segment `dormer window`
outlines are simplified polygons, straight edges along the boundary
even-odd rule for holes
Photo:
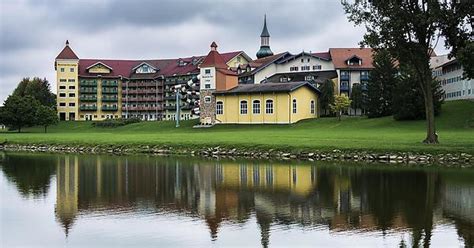
[[[362,65],[362,59],[356,56],[353,56],[353,57],[347,60],[347,64],[350,65]]]
[[[134,68],[135,69],[135,73],[154,73],[158,70],[147,63],[145,62],[144,62]]]
[[[185,66],[186,64],[187,63],[183,60],[181,58],[178,62],[178,66]]]

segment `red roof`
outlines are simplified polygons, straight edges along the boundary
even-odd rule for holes
[[[88,73],[87,68],[96,63],[100,62],[112,68],[111,73],[100,75],[103,77],[117,77],[121,76],[129,78],[133,75],[133,68],[142,63],[145,62],[158,69],[158,72],[154,74],[150,74],[150,76],[156,76],[158,75],[167,76],[193,74],[199,73],[199,63],[206,57],[202,56],[194,56],[185,58],[171,59],[145,60],[122,60],[100,59],[79,59],[79,76],[86,77],[94,77],[98,75],[95,73]],[[220,57],[224,60],[224,64],[242,52],[240,51],[236,52],[232,52],[220,54]],[[180,64],[180,60],[185,63]],[[228,68],[226,64],[224,69]]]
[[[78,57],[69,46],[68,43],[58,55],[56,58],[57,59],[79,59]]]
[[[369,48],[329,48],[329,52],[333,62],[335,69],[373,69],[373,49]],[[354,57],[359,57],[362,61],[362,65],[348,65],[346,61]]]
[[[211,50],[204,60],[200,66],[201,67],[214,67],[218,68],[227,69],[227,66],[222,56],[215,50]]]

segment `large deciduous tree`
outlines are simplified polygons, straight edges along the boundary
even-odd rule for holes
[[[388,116],[392,115],[392,107],[393,91],[395,86],[398,85],[398,71],[392,58],[386,50],[377,50],[374,56],[373,64],[374,68],[371,72],[369,76],[367,98],[367,114],[369,118]]]
[[[14,90],[13,95],[22,97],[25,96],[30,96],[34,98],[42,105],[50,107],[55,107],[56,103],[56,96],[51,91],[49,81],[45,78],[43,79],[36,77],[32,79],[28,78],[24,78],[18,85],[16,89]]]
[[[21,97],[13,95],[10,95],[5,101],[3,106],[0,110],[0,122],[8,127],[16,128],[19,133],[23,127],[34,125],[36,120],[36,115],[37,109],[39,104],[37,100],[30,96]]]
[[[328,110],[330,110],[330,105],[334,103],[334,83],[331,79],[327,79],[320,85],[319,90],[321,91],[320,100],[320,104],[321,108],[323,111],[323,115],[328,115]]]
[[[342,0],[343,6],[351,21],[358,25],[364,25],[367,31],[364,37],[363,44],[377,49],[382,48],[386,49],[390,54],[402,64],[406,65],[413,68],[416,78],[424,99],[425,111],[427,126],[427,133],[424,143],[438,143],[438,136],[436,132],[434,115],[433,92],[432,76],[429,62],[432,54],[441,34],[440,15],[443,5],[441,2],[450,2],[452,1],[426,0]],[[457,30],[448,36],[453,37],[459,33]],[[462,42],[457,42],[461,47],[463,47]],[[461,39],[469,39],[462,35]],[[465,0],[460,1],[456,2],[465,2]]]

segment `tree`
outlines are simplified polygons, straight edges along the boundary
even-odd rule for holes
[[[351,100],[351,108],[354,109],[355,113],[355,116],[357,113],[357,109],[362,109],[364,104],[364,96],[363,92],[362,87],[359,83],[355,83],[357,84],[353,84],[350,98]]]
[[[331,104],[330,107],[333,112],[337,113],[338,119],[340,122],[343,110],[345,110],[351,105],[351,101],[347,95],[342,94],[340,95],[336,95],[334,98],[334,104]]]
[[[378,49],[387,49],[391,56],[400,62],[414,69],[416,76],[417,82],[424,98],[425,112],[427,125],[425,143],[438,143],[438,137],[436,133],[434,114],[433,92],[432,77],[430,66],[430,57],[435,46],[440,33],[436,23],[440,5],[439,0],[354,0],[349,3],[348,0],[341,0],[350,21],[352,21],[357,25],[364,25],[367,31],[364,37],[362,44]],[[409,87],[413,90],[416,86],[414,85]]]
[[[14,89],[13,95],[22,97],[25,96],[31,96],[37,100],[42,105],[52,107],[56,107],[56,96],[51,91],[49,82],[45,78],[41,79],[35,76],[31,81],[29,78],[23,78],[21,82],[20,82],[15,90]]]
[[[367,113],[369,118],[383,117],[392,115],[392,105],[393,91],[395,86],[398,85],[398,71],[393,60],[390,55],[386,50],[380,50],[375,52],[373,64],[374,68],[370,73],[367,88]]]
[[[36,112],[36,118],[35,124],[40,125],[44,127],[44,132],[47,133],[47,127],[51,125],[57,124],[59,120],[58,119],[56,112],[57,111],[53,108],[42,105],[39,105]]]
[[[399,120],[416,120],[425,118],[424,103],[423,95],[421,94],[421,87],[411,88],[412,85],[416,85],[417,78],[411,73],[409,72],[409,68],[404,68],[402,65],[400,79],[394,89],[393,100],[392,106],[394,119]],[[438,80],[432,80],[432,86],[434,90],[433,94],[434,106],[434,112],[435,116],[440,114],[441,109],[441,105],[443,102],[443,97],[444,93]]]
[[[332,80],[331,79],[327,79],[320,85],[319,90],[321,91],[320,102],[321,109],[323,110],[324,115],[328,115],[327,110],[330,110],[330,105],[334,103],[334,84]]]
[[[437,23],[441,31],[445,38],[445,48],[451,48],[450,57],[456,57],[457,59],[464,68],[464,77],[474,79],[474,16],[474,5],[471,0],[445,0],[440,3],[440,8],[437,14]]]
[[[35,124],[36,112],[39,104],[37,100],[30,96],[21,97],[13,95],[10,95],[5,101],[3,106],[0,110],[0,122],[5,125],[9,127],[17,128],[18,132],[21,132],[21,128]]]

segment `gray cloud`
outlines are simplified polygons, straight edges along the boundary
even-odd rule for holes
[[[330,47],[355,47],[362,37],[363,30],[352,26],[345,17],[339,0],[296,0],[292,1],[274,0],[193,0],[166,0],[162,1],[150,0],[124,1],[114,0],[43,0],[0,0],[0,105],[22,77],[48,77],[55,91],[54,59],[64,45],[64,40],[69,39],[72,47],[80,58],[110,58],[133,59],[183,57],[193,55],[203,55],[208,52],[210,43],[214,40],[218,42],[220,51],[243,50],[253,58],[259,47],[259,37],[263,23],[263,14],[267,14],[272,50],[276,52],[289,51],[298,53],[302,50],[325,51]]]

